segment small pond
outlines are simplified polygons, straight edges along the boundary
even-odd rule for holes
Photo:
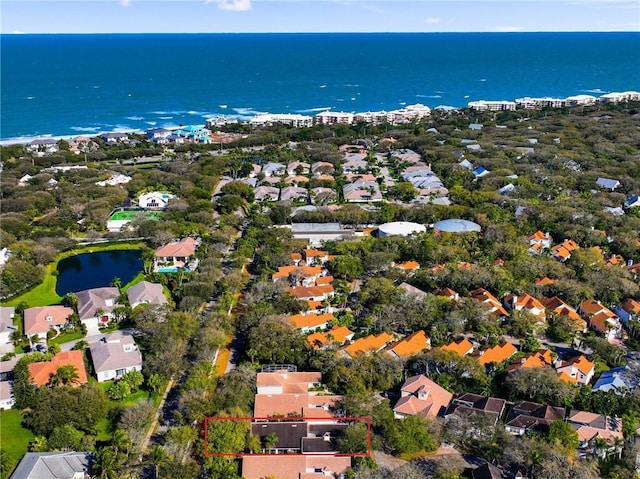
[[[123,285],[131,281],[143,268],[140,250],[117,250],[92,253],[85,253],[61,260],[58,264],[58,274],[56,288],[56,293],[62,297],[69,292],[75,292],[93,288],[109,286],[113,279],[118,277]]]

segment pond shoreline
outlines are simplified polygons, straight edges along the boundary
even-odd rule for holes
[[[113,251],[120,251],[143,250],[148,246],[139,240],[134,242],[97,243],[84,246],[61,252],[52,263],[46,264],[45,269],[44,278],[42,282],[26,291],[21,292],[16,296],[3,300],[0,304],[3,306],[11,306],[15,307],[22,303],[26,303],[29,307],[53,305],[61,303],[63,298],[57,294],[56,290],[58,273],[58,264],[61,260],[83,254]]]

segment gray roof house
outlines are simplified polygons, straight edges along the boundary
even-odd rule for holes
[[[378,201],[382,200],[382,195],[380,191],[379,186],[376,182],[362,181],[356,181],[356,182],[344,185],[343,188],[343,195],[346,202],[361,202]]]
[[[163,286],[157,283],[153,283],[146,281],[142,281],[128,289],[127,294],[130,305],[133,308],[141,304],[154,304],[158,305],[163,304],[168,304],[167,299],[163,292]]]
[[[5,409],[11,409],[15,403],[15,399],[13,393],[13,387],[12,382],[6,381],[0,381],[0,410]]]
[[[602,373],[591,390],[594,392],[604,391],[605,392],[612,391],[618,395],[622,395],[634,389],[639,384],[636,376],[628,365],[623,366],[611,369]]]
[[[0,354],[11,352],[14,350],[11,338],[13,332],[18,329],[13,325],[13,321],[15,310],[13,307],[0,307]]]
[[[596,183],[599,187],[613,191],[618,187],[620,186],[620,182],[618,180],[599,177],[596,182]]]
[[[305,188],[293,186],[283,188],[280,192],[280,201],[302,201],[307,199],[308,194],[308,190]]]
[[[59,453],[46,452],[42,453],[26,453],[9,479],[90,479],[91,454],[88,452],[65,452]]]
[[[272,201],[277,201],[280,193],[280,191],[278,188],[266,186],[260,186],[255,188],[254,192],[255,202]]]
[[[101,382],[118,378],[131,371],[142,371],[142,357],[138,348],[132,335],[121,331],[117,331],[106,335],[96,342],[90,344],[90,348],[91,358],[98,381]]]
[[[262,173],[266,176],[278,176],[284,174],[286,170],[286,166],[284,164],[276,162],[271,162],[264,165],[262,169]]]
[[[104,287],[102,288],[97,288],[81,291],[76,294],[78,298],[78,313],[80,320],[92,319],[100,316],[104,322],[108,322],[111,317],[111,313],[117,305],[117,298],[121,295],[117,287]],[[102,310],[102,314],[98,315],[98,310]]]

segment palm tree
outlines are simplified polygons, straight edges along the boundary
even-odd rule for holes
[[[143,250],[141,257],[143,264],[144,273],[147,274],[152,273],[155,255],[153,250],[147,248],[147,249]]]
[[[56,373],[51,376],[50,381],[51,386],[61,386],[73,383],[77,383],[79,379],[79,375],[76,366],[69,364],[67,365],[59,366],[56,371]]]
[[[118,277],[114,277],[111,282],[110,285],[110,286],[115,287],[119,289],[122,287],[122,282],[120,278]]]
[[[115,453],[110,447],[104,447],[98,451],[93,465],[93,474],[96,479],[117,479],[120,477],[118,471],[118,461]]]
[[[72,308],[77,314],[78,301],[78,297],[75,293],[71,292],[68,292],[64,297],[63,299],[65,304]]]
[[[162,463],[166,457],[164,451],[164,447],[157,445],[152,448],[150,455],[150,461],[154,466],[154,475],[155,479],[158,479],[159,472],[159,468]]]

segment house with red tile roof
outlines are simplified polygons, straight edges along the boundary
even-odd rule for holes
[[[640,302],[630,298],[621,303],[620,306],[623,310],[633,318],[633,317],[637,318],[640,317]]]
[[[312,249],[303,249],[302,256],[306,264],[309,266],[317,264],[325,264],[329,259],[329,254],[327,251]]]
[[[371,335],[360,338],[354,341],[350,344],[342,349],[345,353],[354,358],[362,354],[366,354],[379,351],[393,341],[393,337],[386,332],[382,332],[377,335]]]
[[[555,283],[555,280],[552,279],[545,276],[546,277],[536,279],[534,283],[537,286],[546,286],[551,285]]]
[[[257,386],[257,392],[254,405],[254,418],[264,418],[278,416],[294,416],[314,418],[333,418],[336,412],[335,408],[337,403],[342,400],[342,396],[329,394],[321,391],[310,391],[321,386],[321,372],[299,372],[280,369],[275,371],[258,373],[256,380]]]
[[[353,337],[355,333],[344,326],[335,326],[327,332],[316,332],[311,334],[307,337],[307,341],[311,344],[314,349],[321,349],[331,344],[336,344],[341,345],[345,342],[350,341]]]
[[[437,296],[445,297],[452,301],[458,301],[460,298],[459,294],[454,290],[450,288],[442,288],[444,289],[439,289],[433,292],[434,295]]]
[[[545,349],[536,352],[530,353],[513,362],[506,368],[506,372],[512,372],[520,369],[537,368],[542,368],[553,365],[553,354],[549,349]]]
[[[606,416],[590,412],[575,410],[571,410],[567,418],[567,422],[572,425],[577,434],[580,441],[580,449],[585,450],[593,448],[596,439],[602,439],[612,446],[619,440],[623,438],[622,420],[614,416]]]
[[[59,305],[49,306],[26,308],[23,313],[24,329],[24,334],[30,338],[38,337],[45,338],[49,330],[54,330],[58,331],[62,328],[69,324],[69,317],[75,313],[72,308]]]
[[[473,356],[481,365],[486,366],[492,363],[501,363],[507,360],[517,352],[517,348],[512,344],[508,342],[502,345],[497,345],[488,349],[476,352]]]
[[[541,298],[541,302],[545,307],[549,313],[557,314],[557,315],[565,317],[571,320],[575,330],[583,332],[587,332],[587,323],[578,313],[574,308],[555,295],[553,298]]]
[[[537,254],[545,249],[549,249],[553,243],[553,239],[548,232],[544,233],[542,231],[538,231],[526,237],[529,242],[529,253]]]
[[[504,298],[504,303],[509,310],[525,311],[539,319],[543,323],[546,319],[545,309],[542,303],[537,299],[526,293],[518,295],[514,294],[507,294]]]
[[[500,302],[495,296],[483,288],[479,288],[470,292],[471,298],[475,300],[485,304],[489,307],[490,311],[497,315],[501,317],[504,316],[508,317],[509,314]]]
[[[330,285],[312,286],[297,286],[288,289],[289,293],[301,300],[308,300],[321,302],[334,295],[334,290],[333,286],[329,284]]]
[[[611,340],[620,337],[621,329],[621,325],[619,319],[616,314],[596,300],[592,299],[584,300],[579,306],[578,310],[589,322],[589,326],[597,332],[604,335],[607,340]]]
[[[416,271],[420,268],[420,264],[418,262],[414,261],[406,261],[402,262],[394,263],[393,266],[406,272],[412,272]]]
[[[165,268],[179,268],[187,266],[193,257],[194,257],[197,246],[197,241],[190,236],[179,241],[169,243],[156,249],[154,256],[154,271],[161,271]]]
[[[473,353],[474,347],[470,341],[466,339],[461,339],[461,340],[444,345],[439,348],[444,351],[454,352],[460,356],[464,356]]]
[[[279,266],[278,271],[272,274],[272,280],[275,282],[283,279],[291,281],[291,284],[306,286],[312,286],[316,284],[316,280],[327,273],[325,269],[319,266],[312,267],[310,266],[301,266],[289,265],[287,266]]]
[[[261,479],[272,476],[284,479],[304,479],[336,474],[341,476],[351,465],[351,457],[337,456],[331,440],[345,425],[336,420],[336,406],[344,397],[317,390],[321,383],[321,372],[297,372],[293,366],[278,368],[266,367],[256,377],[257,391],[255,398],[254,415],[255,419],[251,425],[251,432],[260,438],[273,432],[279,439],[275,447],[279,454],[244,456],[242,460],[242,474],[245,479]],[[300,418],[300,420],[277,421],[266,420],[267,417],[276,419],[281,417]]]
[[[295,266],[300,266],[300,262],[303,260],[302,255],[303,254],[294,252],[290,254],[290,257]]]
[[[605,266],[609,267],[614,266],[626,266],[626,262],[625,258],[620,255],[616,255],[614,254],[606,261]]]
[[[28,365],[29,372],[34,384],[38,386],[46,386],[50,384],[51,379],[57,372],[58,368],[64,366],[71,365],[75,367],[78,377],[72,385],[78,386],[87,382],[87,373],[84,364],[82,351],[78,350],[71,350],[58,353],[52,357],[50,361],[35,362]]]
[[[431,341],[429,337],[428,338],[423,330],[418,330],[410,335],[388,346],[386,350],[392,357],[399,359],[405,359],[409,357],[431,348]]]
[[[417,375],[407,379],[403,384],[401,388],[401,396],[394,408],[394,414],[396,418],[402,419],[408,416],[419,416],[424,418],[428,417],[433,418],[443,415],[452,399],[453,395],[449,392],[430,379],[423,375]]]
[[[551,251],[552,257],[558,261],[563,262],[567,261],[571,257],[571,253],[580,247],[575,241],[571,240],[566,240],[560,244],[554,246]]]
[[[561,378],[566,377],[573,379],[569,382],[576,382],[579,384],[587,384],[591,382],[595,373],[595,364],[587,359],[583,354],[568,360],[560,360],[556,362],[555,367],[557,372],[561,374]]]
[[[308,333],[319,328],[323,329],[327,327],[332,320],[336,319],[332,313],[318,314],[311,312],[292,315],[288,318],[295,328],[300,329],[302,333]]]
[[[270,477],[281,479],[317,479],[331,477],[342,477],[351,466],[351,457],[335,456],[291,455],[281,454],[276,456],[271,455],[261,456],[257,455],[242,457],[242,478],[247,479],[262,479]]]

